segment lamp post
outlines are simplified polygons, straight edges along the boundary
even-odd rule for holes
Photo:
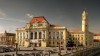
[[[59,44],[59,50],[58,55],[61,56],[61,54],[60,43]]]
[[[18,43],[15,43],[16,47],[16,56],[17,56],[18,52]]]

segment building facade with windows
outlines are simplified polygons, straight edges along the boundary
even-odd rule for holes
[[[17,28],[16,31],[16,41],[20,47],[21,46],[28,47],[28,46],[41,47],[55,47],[59,46],[60,43],[60,45],[65,47],[66,45],[66,41],[67,43],[66,38],[68,37],[67,30],[65,27],[62,27],[58,25],[51,24],[44,18],[46,17],[40,16],[38,17],[33,17],[31,21],[28,23],[27,23],[25,27],[21,28]]]
[[[94,41],[94,46],[100,46],[100,34],[95,34],[93,39]]]
[[[77,46],[93,46],[93,36],[94,34],[93,33],[89,31],[88,26],[88,13],[86,9],[85,9],[82,14],[82,30],[70,30],[69,33],[70,31],[69,38],[71,38],[72,39],[76,47]]]
[[[13,33],[8,33],[5,31],[4,33],[0,33],[0,45],[14,45],[15,43],[15,34]]]
[[[88,23],[88,13],[86,9],[85,9],[82,14],[82,30],[73,30],[67,31],[67,28],[59,26],[60,25],[53,25],[48,22],[43,16],[37,17],[33,17],[31,21],[28,23],[27,23],[25,27],[21,28],[17,28],[16,31],[16,42],[17,42],[19,46],[23,46],[28,47],[28,46],[41,47],[55,47],[59,46],[60,43],[62,47],[63,45],[65,48],[70,38],[74,43],[75,45],[73,46],[93,46],[93,35],[94,35],[93,33],[89,31],[88,26],[89,28]]]

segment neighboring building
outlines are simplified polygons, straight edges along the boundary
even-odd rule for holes
[[[94,46],[100,46],[100,34],[95,34],[94,37]]]
[[[41,16],[39,17],[33,17],[31,21],[28,23],[27,23],[25,27],[21,28],[17,28],[16,31],[16,41],[20,47],[21,46],[28,47],[28,46],[41,47],[55,47],[59,46],[59,42],[61,45],[61,46],[66,47],[66,45],[67,41],[66,41],[68,34],[67,29],[64,27],[62,27],[58,25],[53,25],[48,22],[45,18],[46,17]]]
[[[1,33],[0,36],[0,45],[14,45],[15,43],[15,34],[13,33],[7,33],[5,30],[5,33]]]
[[[89,32],[88,27],[88,14],[86,10],[87,9],[85,9],[82,14],[82,30],[72,30],[68,31],[70,32],[69,38],[71,38],[74,42],[75,46],[92,46],[93,44],[92,45],[93,41],[93,33]]]

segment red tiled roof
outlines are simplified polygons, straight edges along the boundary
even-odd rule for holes
[[[83,32],[80,30],[70,30],[70,32]]]
[[[33,17],[31,21],[30,22],[30,23],[34,23],[35,21],[42,22],[45,20],[46,20],[44,16],[40,16],[38,17]]]
[[[49,25],[52,27],[59,27],[61,26],[54,24]]]
[[[92,41],[96,42],[100,42],[100,39],[95,39]]]
[[[48,22],[45,18],[44,16],[40,16],[38,17],[33,17],[31,21],[30,22],[30,23],[34,23],[36,21],[41,22],[45,21],[44,20]],[[61,27],[58,25],[54,24],[50,24],[51,27]]]
[[[100,34],[96,34],[93,36],[100,36]]]

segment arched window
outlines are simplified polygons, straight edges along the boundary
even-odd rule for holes
[[[41,39],[41,32],[39,32],[39,39]]]
[[[33,39],[37,39],[37,32],[35,32],[35,38]]]

